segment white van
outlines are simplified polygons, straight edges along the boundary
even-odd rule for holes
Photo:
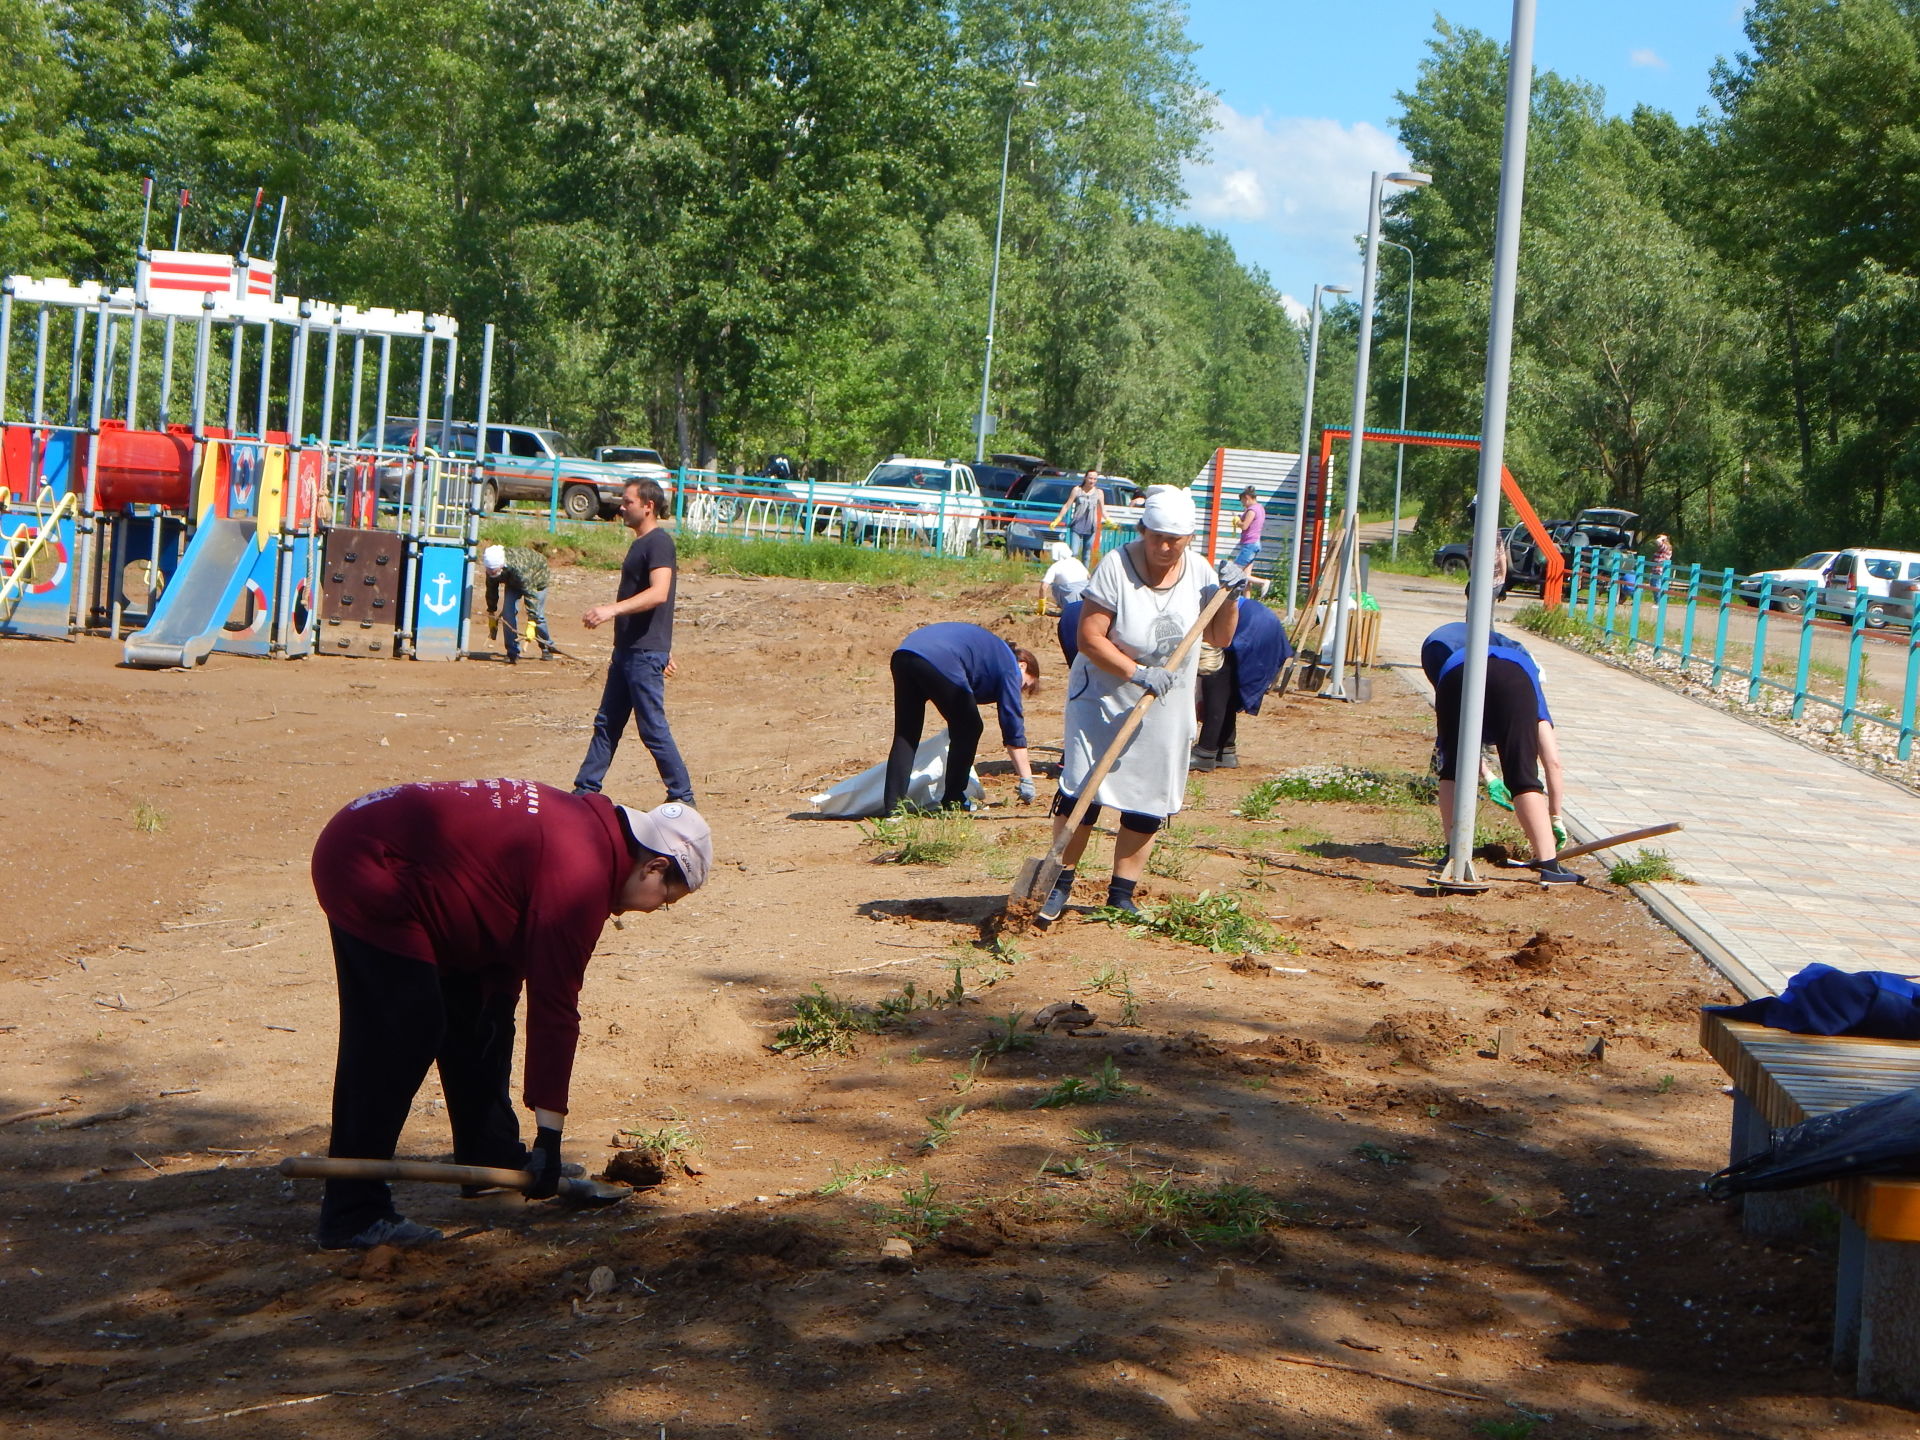
[[[1860,593],[1869,596],[1864,622],[1871,628],[1885,628],[1891,621],[1910,626],[1913,613],[1913,597],[1916,584],[1920,584],[1920,553],[1872,549],[1851,549],[1838,552],[1829,568],[1826,583],[1819,592],[1815,611],[1851,619]]]

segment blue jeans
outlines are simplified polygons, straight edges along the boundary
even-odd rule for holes
[[[665,652],[641,650],[616,650],[610,662],[601,703],[593,723],[593,737],[574,781],[574,790],[598,793],[630,716],[634,721],[642,742],[652,754],[670,801],[695,803],[689,773],[671,734],[664,705],[664,668],[669,657]]]
[[[550,653],[554,647],[545,612],[546,591],[524,593],[509,587],[505,591],[502,608],[506,654],[511,658],[517,658],[521,648],[521,640],[518,610],[520,602],[524,599],[528,614],[534,622],[539,645],[543,654]]]
[[[1075,556],[1085,564],[1090,561],[1094,536],[1093,532],[1068,531],[1068,541]]]

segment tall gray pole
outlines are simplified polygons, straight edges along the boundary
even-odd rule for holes
[[[1000,270],[1000,258],[1010,158],[1010,141],[1013,106],[1010,102],[1006,119],[990,288],[989,312],[986,331],[982,389],[976,424],[976,463],[984,462],[997,304],[997,294]]]
[[[1415,257],[1410,247],[1383,240],[1382,244],[1401,250],[1408,256],[1409,268],[1407,292],[1407,307],[1403,348],[1403,368],[1398,427],[1402,432],[1406,431],[1414,297]],[[1397,560],[1400,530],[1399,523],[1402,499],[1403,473],[1406,447],[1404,441],[1396,446],[1394,501],[1390,534],[1391,556]]]
[[[1352,699],[1346,690],[1345,660],[1350,613],[1349,593],[1352,586],[1353,527],[1357,514],[1376,288],[1381,198],[1384,178],[1381,171],[1371,175],[1365,248],[1346,483],[1341,530],[1347,532],[1337,559],[1337,588],[1332,599],[1335,609],[1332,631],[1331,682],[1321,693],[1331,699]]]
[[[1492,614],[1495,547],[1497,542],[1529,118],[1536,0],[1514,0],[1508,87],[1496,232],[1493,281],[1468,612],[1468,633],[1455,761],[1456,783],[1447,866],[1442,882],[1476,884],[1471,857],[1478,798],[1478,771]]]
[[[1290,551],[1288,593],[1288,618],[1292,619],[1297,611],[1298,580],[1302,551],[1302,539],[1306,518],[1312,426],[1323,294],[1349,294],[1348,287],[1316,284],[1315,288],[1310,316],[1310,329],[1306,384],[1303,405],[1300,446],[1300,479],[1296,493]]]

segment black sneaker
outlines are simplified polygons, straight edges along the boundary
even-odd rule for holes
[[[1548,885],[1581,884],[1585,882],[1584,876],[1562,865],[1556,860],[1530,862],[1532,867],[1537,873],[1541,883]]]
[[[1048,922],[1055,921],[1060,917],[1069,901],[1076,876],[1074,871],[1062,870],[1052,890],[1039,911],[1039,919]]]
[[[1240,764],[1236,750],[1232,747],[1223,747],[1219,753],[1217,761],[1218,768],[1223,769],[1239,768]]]
[[[1218,753],[1196,747],[1190,752],[1189,770],[1205,773],[1215,771],[1219,761]]]
[[[383,1245],[406,1248],[437,1242],[444,1238],[443,1232],[393,1214],[375,1221],[356,1234],[340,1240],[329,1240],[326,1236],[316,1237],[320,1248],[328,1250],[371,1249]]]
[[[505,657],[504,663],[511,666],[517,664],[519,658],[517,654],[510,654]]]

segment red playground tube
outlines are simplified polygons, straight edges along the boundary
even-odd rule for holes
[[[193,443],[191,427],[175,425],[165,431],[129,430],[122,421],[104,419],[101,424],[96,482],[96,507],[101,511],[116,511],[133,504],[150,504],[185,512],[190,502]]]

